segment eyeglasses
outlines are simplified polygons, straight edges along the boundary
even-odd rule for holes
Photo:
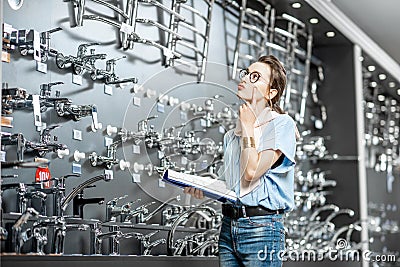
[[[262,78],[260,73],[256,71],[254,71],[250,73],[248,69],[242,69],[239,73],[239,78],[242,79],[247,75],[249,75],[249,79],[251,83],[256,83],[260,78],[260,77]]]

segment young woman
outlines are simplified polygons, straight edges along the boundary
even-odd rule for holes
[[[236,129],[228,131],[224,137],[224,171],[221,175],[226,181],[228,186],[234,190],[238,196],[237,203],[226,203],[222,205],[223,218],[219,242],[220,267],[249,266],[281,266],[285,245],[285,233],[283,225],[283,214],[294,208],[294,171],[297,128],[293,119],[282,111],[278,104],[286,85],[286,72],[280,61],[275,56],[261,56],[256,62],[240,72],[240,82],[238,86],[238,97],[247,102],[239,107],[239,118]],[[190,194],[197,198],[203,198],[203,191],[192,188],[185,188],[185,192]]]

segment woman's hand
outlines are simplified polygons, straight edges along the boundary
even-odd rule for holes
[[[194,188],[195,187],[185,187],[184,189],[184,193],[189,194],[198,199],[200,199],[204,198],[204,195],[202,190]]]
[[[243,131],[244,136],[248,135],[252,135],[252,134],[256,120],[256,112],[255,114],[256,106],[256,100],[254,96],[254,92],[253,90],[252,100],[251,98],[251,103],[247,102],[239,107],[239,118]]]

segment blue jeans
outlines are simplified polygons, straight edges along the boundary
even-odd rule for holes
[[[219,257],[220,267],[226,267],[247,266],[251,267],[264,266],[278,267],[282,266],[282,258],[285,248],[285,233],[283,225],[284,217],[278,213],[273,215],[257,216],[244,218],[234,219],[224,216],[222,222],[219,240]]]

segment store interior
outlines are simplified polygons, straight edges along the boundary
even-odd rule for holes
[[[169,169],[186,174],[218,178],[218,171],[223,165],[223,135],[236,126],[240,101],[236,95],[239,71],[246,68],[261,55],[272,54],[281,60],[287,70],[287,87],[279,105],[295,120],[300,133],[296,151],[295,194],[296,209],[285,215],[286,249],[295,253],[310,251],[323,255],[334,249],[342,252],[367,252],[386,260],[378,262],[362,258],[303,260],[287,260],[283,266],[356,266],[400,266],[399,222],[400,196],[400,64],[383,50],[330,1],[258,0],[117,0],[9,1],[0,2],[2,27],[2,59],[0,78],[2,83],[1,158],[1,223],[0,227],[1,263],[5,266],[56,264],[63,266],[104,266],[115,263],[121,266],[183,266],[188,263],[200,266],[218,266],[218,240],[222,217],[220,201],[211,198],[195,199],[164,179],[163,174]]]

